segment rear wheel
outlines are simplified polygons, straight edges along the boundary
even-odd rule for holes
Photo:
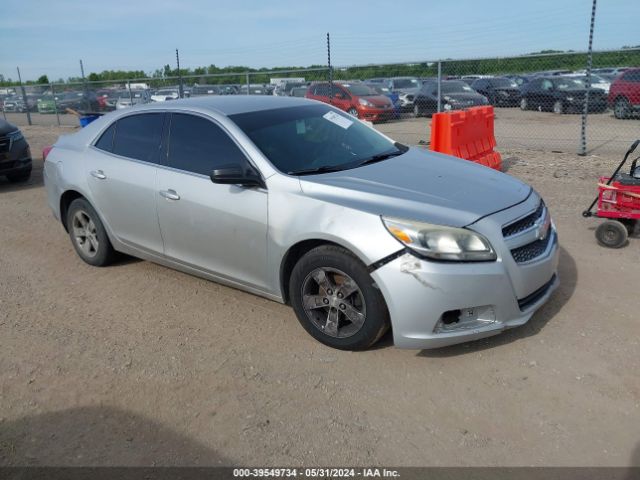
[[[524,111],[528,109],[528,104],[527,99],[523,97],[520,101],[520,109]]]
[[[97,213],[85,198],[78,198],[71,203],[68,209],[67,216],[67,229],[69,233],[71,241],[78,255],[87,263],[94,266],[106,266],[114,260],[116,254],[111,244],[104,227]]]
[[[290,299],[298,319],[307,332],[319,341],[331,347],[346,350],[363,350],[373,345],[386,331],[389,325],[388,311],[382,295],[362,262],[345,249],[331,245],[326,245],[315,248],[302,257],[293,269],[290,281]]]
[[[628,236],[628,231],[626,226],[620,222],[615,220],[607,220],[598,226],[596,230],[595,235],[600,245],[610,248],[620,248],[626,244]]]
[[[623,98],[619,98],[615,101],[614,108],[614,116],[619,119],[625,119],[629,117],[630,107],[629,102],[626,98],[622,97]]]
[[[559,101],[554,102],[552,109],[554,114],[560,114],[564,113],[564,106],[562,102],[563,101],[557,100]]]
[[[347,109],[347,113],[357,118],[358,118],[358,112],[356,108],[352,107],[348,110]]]

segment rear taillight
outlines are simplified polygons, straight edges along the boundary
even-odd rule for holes
[[[54,146],[47,146],[45,147],[44,148],[42,152],[43,160],[43,161],[46,160],[46,159],[53,147]]]

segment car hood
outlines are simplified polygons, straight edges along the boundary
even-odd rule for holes
[[[300,183],[303,193],[310,197],[379,215],[389,216],[449,226],[462,227],[475,222],[480,218],[522,202],[531,194],[531,187],[513,177],[471,162],[413,147],[404,154],[384,161],[345,171],[300,177]]]
[[[18,130],[18,127],[10,123],[0,119],[0,135],[5,135],[11,132]]]
[[[370,96],[363,96],[359,97],[362,98],[368,101],[374,105],[377,106],[387,106],[391,104],[390,100],[387,96],[383,95],[375,95]]]
[[[412,88],[400,88],[394,89],[394,92],[401,94],[416,94],[420,91],[420,87],[416,87]]]

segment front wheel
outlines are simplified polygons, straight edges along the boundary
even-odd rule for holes
[[[595,235],[600,245],[610,248],[620,248],[626,244],[628,236],[628,231],[626,226],[620,222],[615,220],[607,220],[598,226],[596,230]]]
[[[356,108],[353,107],[348,110],[347,111],[348,114],[353,116],[357,118],[358,118],[358,112]]]
[[[15,174],[11,174],[7,175],[7,180],[12,183],[18,183],[28,181],[31,175],[31,169],[27,170],[27,171]]]
[[[302,257],[294,268],[291,276],[289,290],[291,302],[298,319],[305,330],[317,340],[331,347],[346,350],[363,350],[373,345],[385,333],[389,326],[389,316],[385,301],[363,263],[347,250],[331,245],[326,245],[315,248]]]

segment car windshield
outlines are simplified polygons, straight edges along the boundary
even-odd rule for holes
[[[421,86],[420,82],[416,79],[397,79],[393,81],[394,88],[402,89],[403,88],[418,88]]]
[[[343,84],[342,86],[347,89],[350,94],[357,96],[373,96],[377,94],[373,89],[365,85],[361,84]]]
[[[584,84],[579,80],[574,79],[570,78],[564,78],[560,79],[554,79],[554,83],[555,87],[559,90],[568,90],[573,89],[584,88]]]
[[[516,82],[510,79],[504,78],[495,78],[490,81],[492,86],[496,88],[513,88],[517,87],[517,86]]]
[[[338,111],[326,105],[311,105],[260,111],[233,115],[228,117],[238,125],[279,171],[292,174],[317,173],[355,168],[364,162],[380,160],[403,153],[406,147],[393,142],[347,114]]]
[[[471,93],[475,91],[467,84],[463,82],[459,81],[446,81],[441,83],[441,93]]]
[[[597,75],[593,74],[591,76],[591,84],[602,83],[607,83],[607,81],[603,78]],[[583,85],[586,84],[587,79],[587,75],[584,75],[580,76],[572,77],[572,80],[579,82]]]
[[[160,90],[155,94],[158,95],[172,95],[176,94],[177,96],[177,91],[173,90]]]

